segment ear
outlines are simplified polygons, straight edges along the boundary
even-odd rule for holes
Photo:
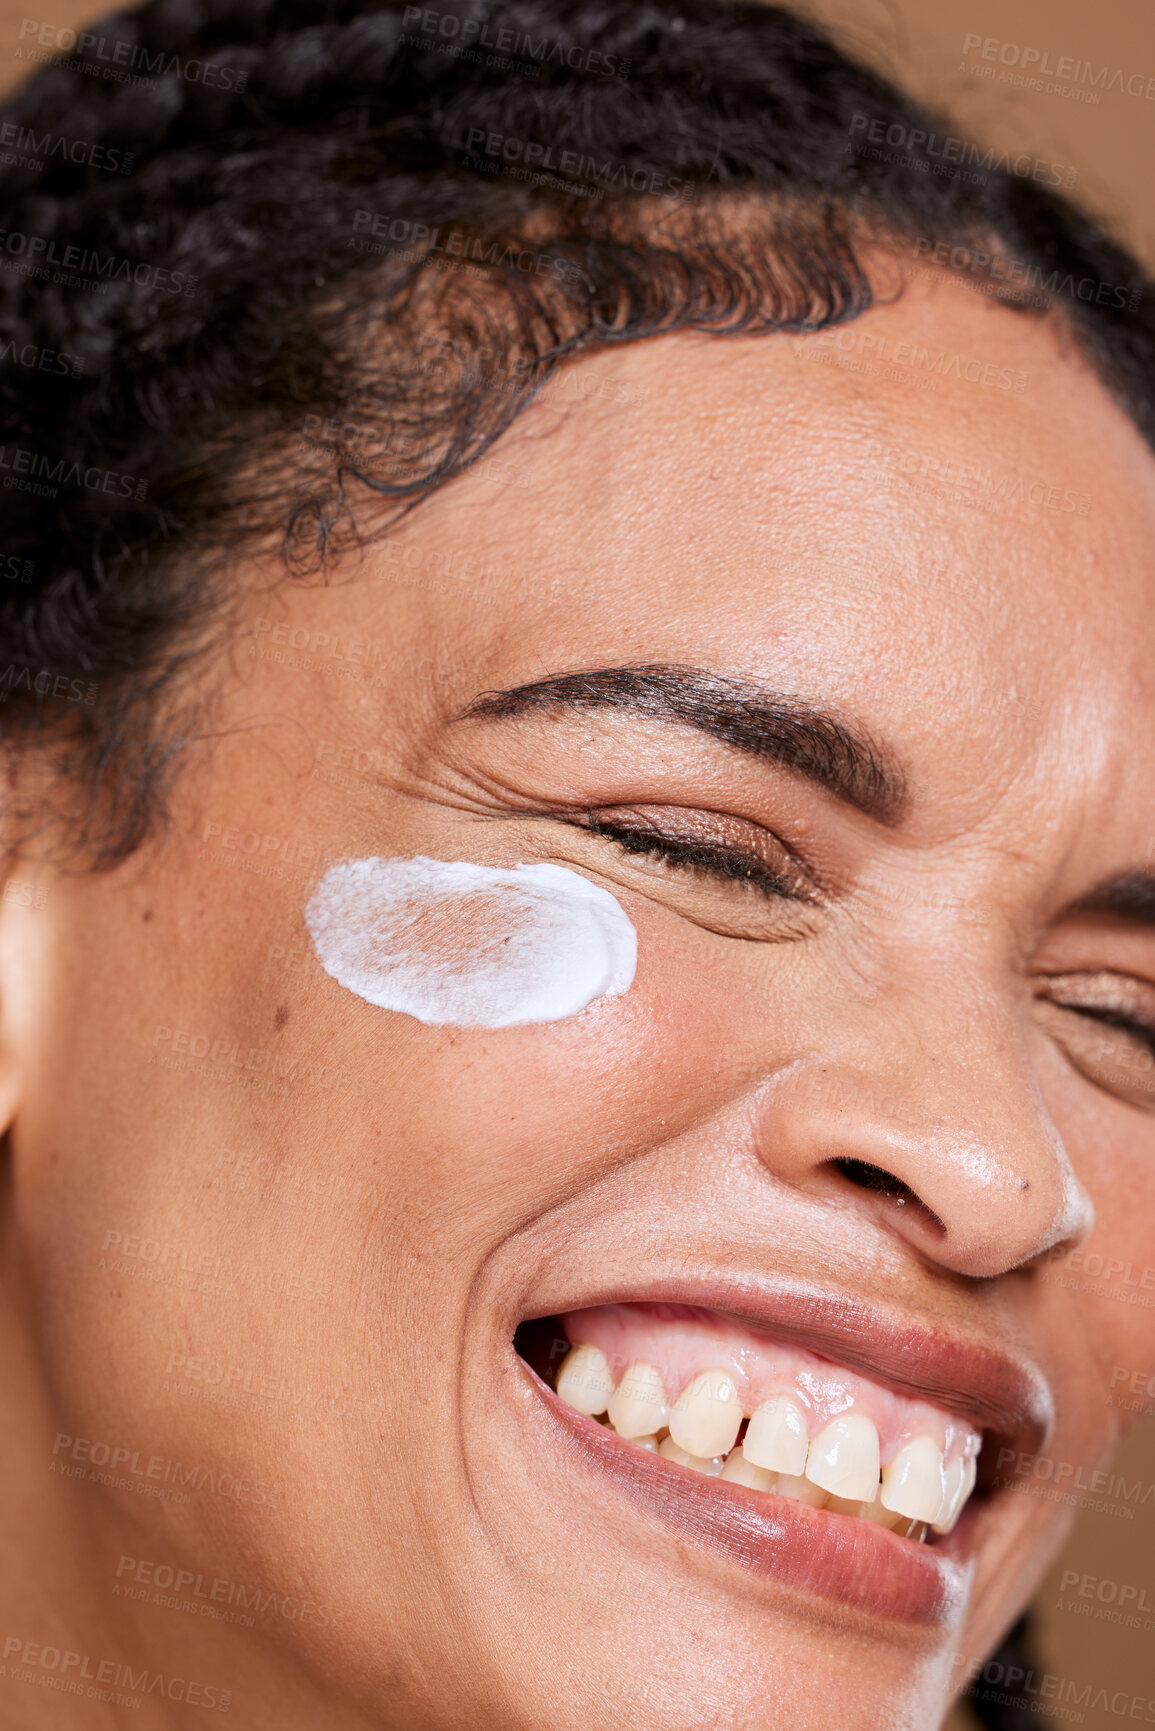
[[[51,887],[55,874],[42,862],[20,856],[11,856],[0,864],[0,1134],[7,1136],[15,1122],[27,1078],[31,1051],[40,1019],[36,1012],[37,1003],[42,1001],[52,944]]]

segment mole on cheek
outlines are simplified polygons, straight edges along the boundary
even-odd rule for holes
[[[420,857],[409,859],[371,858],[345,861],[332,868],[317,886],[304,913],[320,964],[337,982],[375,1006],[407,1014],[426,1024],[497,1028],[558,1020],[575,1015],[596,999],[625,993],[633,981],[636,965],[636,931],[616,898],[575,871],[547,863],[503,869]]]

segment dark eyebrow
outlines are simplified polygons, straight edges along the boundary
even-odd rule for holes
[[[1066,910],[1067,915],[1085,913],[1101,913],[1115,915],[1142,926],[1155,927],[1155,874],[1139,870],[1104,881]]]
[[[637,664],[562,674],[506,689],[482,692],[458,719],[500,719],[540,710],[603,708],[670,720],[696,729],[750,756],[777,764],[823,787],[835,797],[888,826],[900,822],[907,805],[907,781],[897,761],[862,730],[807,702],[771,692],[744,679],[726,677],[698,668],[661,664]]]

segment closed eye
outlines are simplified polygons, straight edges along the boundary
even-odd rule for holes
[[[1063,1005],[1067,1008],[1104,1026],[1125,1032],[1155,1054],[1155,1027],[1121,1012],[1105,1009],[1091,1009],[1083,1006]]]
[[[1147,981],[1103,970],[1049,977],[1045,995],[1038,1000],[1043,1017],[1077,1069],[1099,1087],[1137,1106],[1155,1110],[1155,987]]]
[[[581,823],[590,833],[612,841],[627,854],[650,858],[681,872],[692,873],[725,885],[752,888],[768,899],[816,904],[820,899],[802,865],[776,837],[740,820],[725,819],[711,814],[701,814],[704,827],[678,831],[648,817],[643,809],[630,808],[629,818],[599,814],[590,809]],[[750,839],[743,845],[736,839],[725,840],[726,830],[748,832]]]
[[[1046,1000],[1105,1026],[1123,1031],[1155,1051],[1155,986],[1134,976],[1102,970],[1089,970],[1050,977],[1047,982]]]

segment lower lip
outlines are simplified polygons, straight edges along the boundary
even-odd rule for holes
[[[518,1361],[562,1433],[561,1443],[576,1468],[586,1467],[612,1482],[630,1501],[695,1543],[747,1571],[875,1619],[942,1628],[958,1621],[965,1607],[970,1571],[966,1564],[862,1520],[818,1510],[685,1469],[630,1444],[560,1401],[531,1368]]]

